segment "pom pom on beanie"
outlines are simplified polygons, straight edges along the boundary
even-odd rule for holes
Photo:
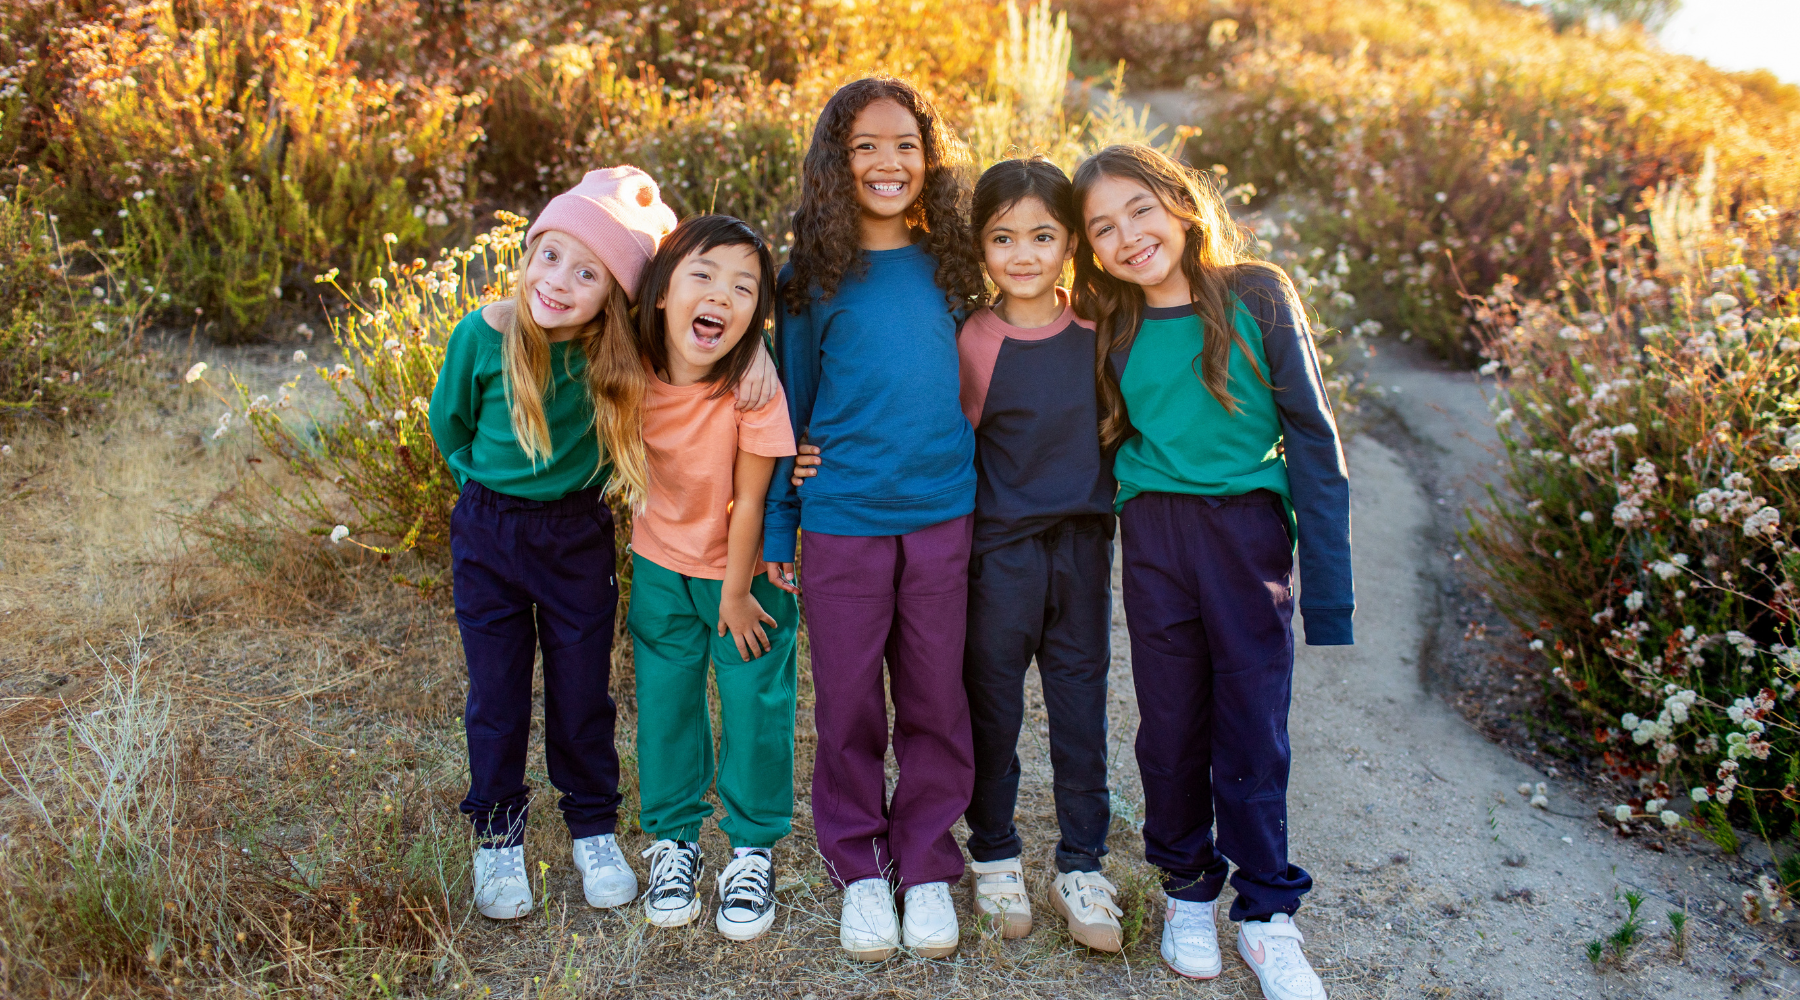
[[[588,172],[578,185],[550,201],[526,233],[527,245],[545,231],[555,230],[570,234],[598,256],[631,302],[635,302],[641,275],[663,238],[671,232],[678,221],[673,211],[661,200],[658,187],[648,174],[633,166],[618,166]]]

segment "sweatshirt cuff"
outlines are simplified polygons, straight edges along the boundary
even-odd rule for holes
[[[1302,608],[1306,644],[1311,646],[1354,645],[1353,620],[1354,608],[1308,609]]]
[[[795,526],[785,526],[767,525],[765,529],[763,545],[763,558],[765,562],[790,563],[795,562],[797,545]]]

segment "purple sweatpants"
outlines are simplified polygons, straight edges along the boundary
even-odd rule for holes
[[[802,570],[805,612],[810,638],[817,738],[812,804],[818,846],[834,881],[841,887],[865,878],[897,878],[900,890],[914,884],[960,880],[965,862],[950,830],[969,805],[974,777],[969,709],[962,677],[967,605],[967,572],[974,517],[968,515],[903,535],[860,537],[802,531]],[[890,804],[886,797],[884,759],[889,737],[882,677],[884,657],[895,716],[892,738],[899,774]]]
[[[1244,496],[1218,497],[1144,493],[1128,501],[1121,512],[1123,588],[1140,720],[1136,749],[1145,797],[1145,858],[1164,872],[1163,891],[1172,898],[1206,903],[1220,896],[1230,860],[1237,895],[1228,917],[1235,921],[1295,911],[1312,878],[1288,859],[1286,799],[1291,755],[1287,728],[1293,669],[1292,550],[1280,497],[1260,489]]]

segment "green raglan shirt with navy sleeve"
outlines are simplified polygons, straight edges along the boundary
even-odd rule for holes
[[[530,500],[549,501],[590,486],[604,485],[612,473],[610,463],[602,464],[591,402],[584,382],[586,357],[574,341],[550,344],[551,380],[543,406],[553,448],[549,459],[532,463],[519,446],[513,432],[502,364],[502,335],[476,310],[460,321],[451,334],[430,403],[430,431],[460,488],[472,479],[494,492]]]
[[[1237,279],[1235,326],[1250,354],[1232,346],[1228,369],[1228,390],[1240,407],[1232,414],[1211,395],[1198,375],[1197,359],[1203,342],[1203,324],[1191,306],[1144,308],[1142,323],[1128,349],[1111,353],[1108,365],[1125,401],[1132,434],[1117,449],[1113,470],[1119,485],[1116,509],[1145,491],[1231,497],[1266,488],[1289,504],[1296,535],[1307,643],[1314,645],[1352,644],[1355,600],[1350,557],[1350,518],[1347,468],[1317,356],[1303,313],[1286,288],[1272,276],[1252,273]]]

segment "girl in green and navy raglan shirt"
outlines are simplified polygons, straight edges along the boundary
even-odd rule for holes
[[[1214,186],[1167,157],[1141,144],[1106,147],[1080,165],[1073,183],[1089,252],[1077,255],[1076,310],[1097,324],[1106,408],[1100,436],[1116,453],[1124,597],[1141,719],[1136,748],[1144,787],[1146,859],[1163,870],[1168,901],[1161,955],[1181,975],[1208,979],[1222,970],[1213,906],[1232,862],[1239,950],[1271,1000],[1324,1000],[1323,986],[1301,951],[1302,936],[1291,920],[1311,877],[1287,858],[1288,713],[1293,667],[1293,561],[1295,540],[1306,591],[1301,603],[1310,644],[1352,643],[1348,484],[1342,450],[1302,308],[1285,273],[1246,255],[1247,236],[1231,221]]]

